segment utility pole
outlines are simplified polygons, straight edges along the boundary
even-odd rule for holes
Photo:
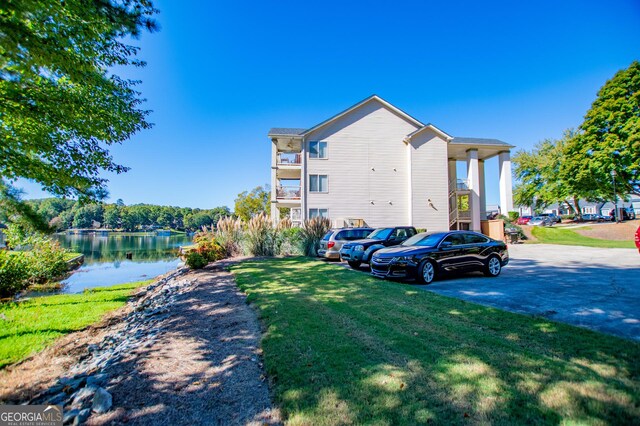
[[[614,198],[614,214],[615,222],[617,223],[619,222],[617,204],[617,197],[615,184],[615,180],[617,173],[615,169],[615,167],[611,172],[613,186]]]

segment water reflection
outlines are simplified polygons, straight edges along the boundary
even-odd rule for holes
[[[55,235],[54,237],[60,242],[62,246],[71,250],[85,255],[85,264],[110,261],[126,260],[126,253],[132,253],[133,260],[137,262],[148,262],[176,258],[179,247],[191,244],[191,237],[186,235],[156,236],[151,234],[133,235],[112,235],[106,236],[95,234],[87,235]]]
[[[138,235],[56,235],[55,237],[63,247],[85,255],[85,263],[67,279],[63,281],[63,292],[68,293],[80,292],[87,288],[111,285],[148,279],[165,273],[177,267],[180,263],[178,256],[178,247],[191,244],[191,237],[184,235],[158,236],[146,234]],[[126,254],[132,253],[132,259],[127,261]]]

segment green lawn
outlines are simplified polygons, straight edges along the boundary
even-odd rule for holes
[[[84,328],[89,325],[98,321],[108,312],[117,309],[125,304],[129,296],[135,288],[149,284],[152,280],[92,289],[80,294],[58,295],[34,298],[21,302],[0,304],[0,312],[5,318],[0,319],[0,368],[19,361],[43,349],[59,337]]]
[[[405,284],[374,279],[365,274],[322,262],[297,257],[244,262],[231,268],[238,284],[258,310],[265,332],[262,343],[265,366],[273,385],[274,395],[288,424],[299,425],[376,424],[516,424],[636,424],[640,416],[640,344],[539,318],[510,313],[430,293]]]
[[[549,227],[541,227],[537,226],[532,228],[532,233],[541,243],[565,245],[570,245],[594,247],[609,248],[636,248],[633,241],[606,240],[587,237],[579,234],[573,230]]]
[[[82,255],[82,253],[74,252],[69,252],[65,253],[65,261],[69,261],[77,257]]]

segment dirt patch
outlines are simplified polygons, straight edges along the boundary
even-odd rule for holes
[[[261,332],[255,312],[245,303],[245,296],[239,291],[231,274],[224,269],[229,262],[222,262],[179,277],[188,285],[188,291],[174,292],[170,304],[161,306],[163,312],[149,312],[155,317],[153,339],[142,340],[99,372],[108,378],[103,385],[113,398],[113,409],[103,414],[92,414],[86,423],[96,425],[125,423],[139,425],[169,424],[173,425],[210,424],[280,424],[280,413],[272,408],[259,345]],[[108,341],[113,334],[125,330],[126,321],[121,320],[129,313],[137,314],[141,308],[141,301],[115,312],[99,326],[66,336],[49,349],[27,361],[3,371],[0,392],[3,401],[17,403],[28,401],[54,383],[58,377],[78,366],[97,342]],[[166,292],[171,289],[156,286],[154,292]],[[126,338],[127,342],[138,339],[136,334]]]
[[[633,241],[636,230],[640,224],[640,220],[634,220],[618,223],[599,223],[589,224],[586,228],[579,227],[572,229],[576,232],[587,237],[610,240]]]
[[[102,340],[107,333],[111,332],[119,326],[122,317],[132,309],[128,305],[118,310],[110,313],[98,323],[91,326],[84,330],[72,333],[61,338],[51,346],[22,362],[8,367],[0,371],[0,404],[18,404],[32,399],[37,395],[54,384],[57,378],[65,374],[87,351],[88,346]]]
[[[533,227],[532,226],[524,225],[520,225],[527,239],[526,238],[525,242],[533,243],[534,242],[538,242],[537,238],[531,232]]]

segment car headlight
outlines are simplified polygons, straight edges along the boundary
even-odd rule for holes
[[[353,250],[356,251],[364,251],[364,246],[362,245],[357,245],[355,246],[354,246]]]
[[[394,257],[392,260],[392,262],[407,262],[411,260],[411,256],[397,256],[399,257]]]

